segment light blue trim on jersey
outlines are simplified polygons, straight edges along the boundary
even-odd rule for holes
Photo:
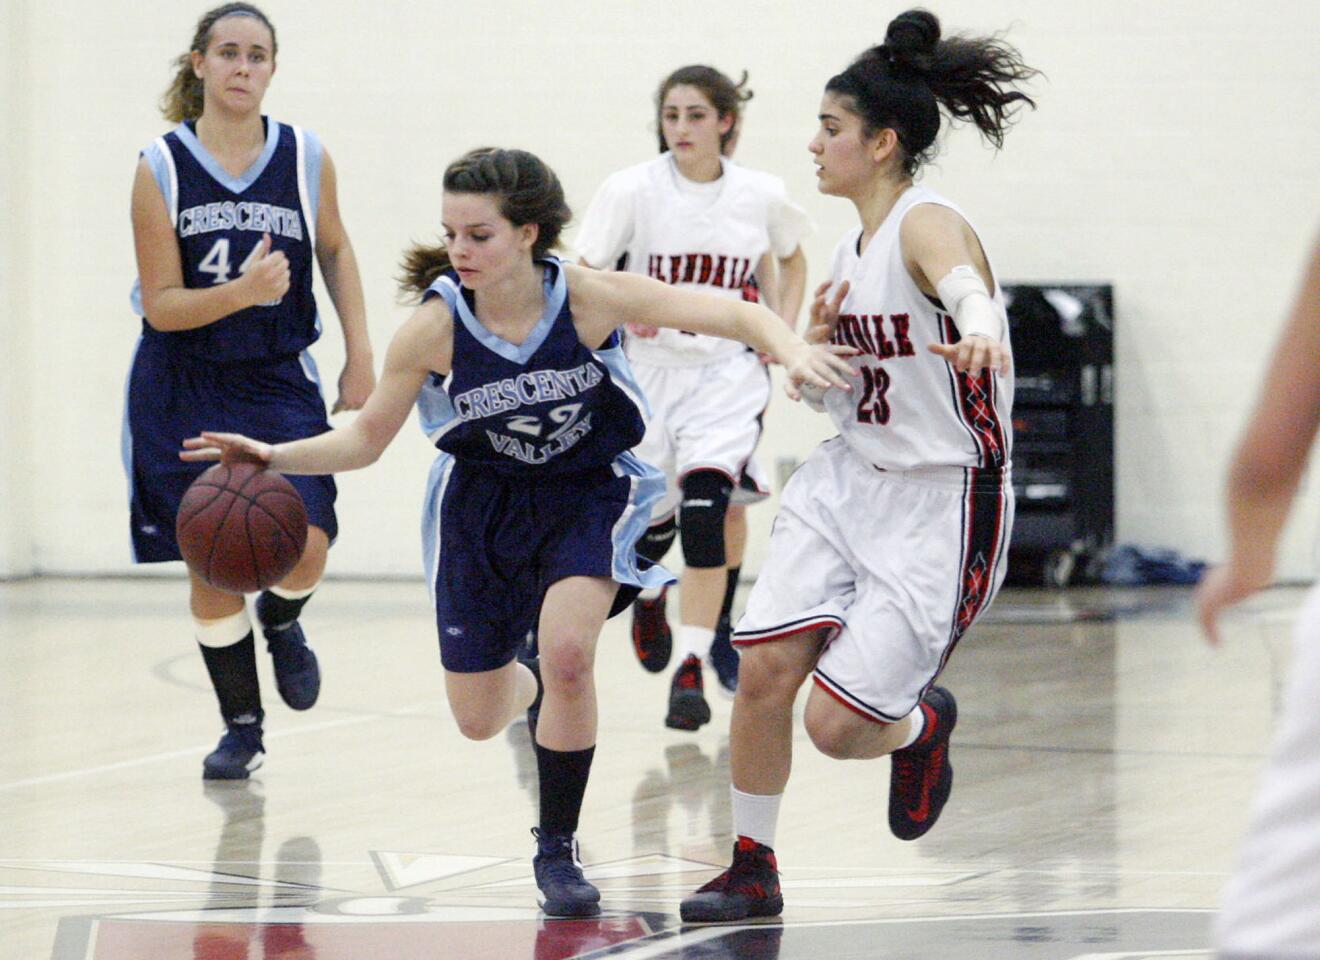
[[[305,375],[311,381],[315,384],[324,401],[324,390],[322,381],[319,372],[319,368],[314,358],[309,349],[305,348],[299,353],[299,361]]]
[[[455,290],[450,306],[473,337],[490,350],[498,355],[518,364],[526,364],[548,337],[568,295],[566,279],[558,258],[548,257],[537,261],[547,265],[544,281],[545,304],[541,318],[523,343],[515,345],[494,334],[482,325],[469,308],[465,299]]]
[[[141,156],[146,160],[163,198],[172,223],[177,221],[177,199],[175,191],[177,174],[174,168],[173,159],[163,138],[159,138],[141,152]],[[130,307],[138,317],[145,317],[145,312],[142,300],[140,278],[135,278],[130,295]]]
[[[158,139],[141,152],[141,156],[147,161],[150,170],[160,190],[168,211],[173,215],[176,210],[176,199],[174,191],[172,164],[172,157],[168,156],[168,148],[164,144],[163,139]]]
[[[441,543],[441,524],[443,501],[446,490],[456,459],[450,454],[441,452],[436,458],[429,471],[421,521],[421,533],[424,569],[429,593],[433,608],[436,602],[435,587],[438,572]]]
[[[318,216],[323,158],[323,146],[321,140],[313,131],[302,128],[305,152],[304,165],[311,221],[315,225]]]
[[[657,589],[677,582],[676,577],[658,563],[643,571],[639,569],[636,546],[650,525],[653,507],[665,496],[666,477],[656,468],[638,458],[630,451],[625,451],[613,460],[612,468],[617,476],[629,478],[631,483],[629,502],[612,531],[613,554],[612,563],[612,578],[618,583],[639,586],[645,589]]]
[[[231,176],[204,146],[186,124],[180,124],[174,131],[179,139],[211,177],[234,193],[241,193],[253,184],[265,170],[273,157],[279,142],[281,123],[266,117],[267,135],[264,150],[254,163],[239,177]]]
[[[621,343],[614,347],[593,351],[593,355],[605,365],[613,383],[633,402],[642,418],[644,423],[649,424],[651,413],[649,404],[632,371],[623,347]]]
[[[432,443],[438,443],[443,436],[462,422],[457,414],[447,390],[447,386],[452,373],[439,386],[433,385],[429,377],[420,392],[417,401],[417,407],[421,429]]]

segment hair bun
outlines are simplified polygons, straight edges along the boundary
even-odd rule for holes
[[[900,58],[905,54],[930,54],[934,52],[941,35],[940,22],[934,14],[922,9],[913,9],[903,13],[890,22],[887,28],[884,45],[887,49]]]

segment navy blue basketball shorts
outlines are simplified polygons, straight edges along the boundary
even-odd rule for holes
[[[432,467],[423,518],[424,561],[436,611],[442,662],[450,672],[484,672],[502,667],[514,658],[518,646],[536,625],[545,592],[557,581],[574,576],[610,577],[620,585],[610,617],[626,608],[642,587],[659,587],[675,581],[672,574],[636,555],[636,544],[649,525],[652,508],[664,492],[664,476],[628,452],[618,456],[612,464],[577,473],[533,480],[507,478],[442,453]]]
[[[128,379],[122,451],[130,486],[131,534],[135,562],[145,563],[181,560],[175,536],[175,521],[180,502],[190,483],[211,464],[180,461],[182,441],[205,430],[241,433],[265,442],[278,443],[320,434],[330,429],[314,363],[309,354],[258,363],[207,364],[165,349],[154,341],[140,341]],[[333,542],[337,534],[336,487],[332,476],[288,476],[305,503],[310,524],[323,530]]]

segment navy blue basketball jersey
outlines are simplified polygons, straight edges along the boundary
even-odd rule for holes
[[[517,346],[489,332],[475,316],[471,291],[462,287],[456,273],[447,270],[426,292],[425,297],[443,296],[453,318],[453,355],[450,375],[432,374],[419,396],[418,407],[423,429],[439,449],[467,463],[480,465],[504,476],[551,476],[605,466],[641,441],[649,411],[629,367],[616,331],[601,348],[592,350],[582,344],[572,321],[566,278],[560,262],[552,257],[537,261],[545,266],[545,306],[541,319],[523,344]]]
[[[198,140],[193,122],[185,122],[143,151],[163,195],[176,233],[185,287],[202,288],[238,279],[269,232],[273,250],[282,251],[290,262],[291,287],[279,300],[246,308],[198,329],[165,333],[154,330],[143,320],[144,337],[165,338],[173,349],[213,362],[266,360],[296,355],[318,338],[321,329],[313,293],[313,265],[322,151],[317,137],[300,128],[265,118],[266,146],[254,164],[238,178],[230,175]],[[138,286],[133,295],[134,308],[144,317]]]

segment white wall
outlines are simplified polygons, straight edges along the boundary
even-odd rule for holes
[[[1004,29],[1047,78],[1034,87],[1040,103],[995,156],[968,130],[956,131],[926,181],[970,210],[1005,280],[1110,280],[1118,305],[1118,499],[1119,537],[1214,557],[1222,548],[1219,496],[1223,467],[1295,283],[1304,249],[1320,222],[1320,135],[1312,102],[1320,80],[1315,50],[1320,18],[1313,2],[1258,4],[1248,19],[1237,2],[1066,4],[1041,0],[948,0],[931,4],[954,29]],[[834,241],[855,219],[847,203],[817,195],[806,150],[824,81],[874,40],[901,5],[845,0],[823,5],[583,0],[554,4],[493,0],[477,5],[382,2],[367,8],[337,0],[273,0],[267,4],[282,46],[267,110],[319,131],[338,165],[342,209],[362,264],[378,358],[405,311],[394,304],[392,279],[401,248],[436,231],[442,168],[470,146],[493,144],[531,148],[556,167],[579,213],[608,171],[653,155],[650,98],[657,80],[680,63],[709,62],[731,72],[748,68],[755,91],[739,153],[741,162],[781,174],[821,228],[807,246],[812,286],[819,281]],[[0,529],[0,571],[23,568],[29,550],[42,572],[108,572],[128,569],[125,487],[118,461],[122,387],[137,329],[126,299],[134,271],[127,201],[136,152],[167,127],[154,109],[173,56],[185,49],[202,6],[150,0],[47,5],[31,0],[9,0],[4,28],[24,92],[1,107],[19,160],[0,169],[30,210],[25,218],[6,211],[2,300],[10,363],[4,365]],[[341,478],[341,535],[331,572],[410,575],[418,572],[417,511],[430,451],[410,425],[376,468]],[[826,424],[780,398],[772,408],[764,451],[767,461],[806,454]],[[1313,482],[1287,542],[1283,574],[1307,577],[1311,536],[1320,518]],[[343,353],[330,315],[317,353],[331,386]],[[756,510],[749,568],[756,567],[771,515]],[[24,449],[23,424],[34,425],[32,447]]]
[[[31,522],[32,456],[29,404],[30,285],[26,277],[26,248],[21,238],[25,235],[31,208],[25,151],[31,116],[27,99],[20,94],[30,50],[25,42],[26,10],[19,4],[5,0],[0,18],[0,113],[6,134],[0,138],[0,351],[0,487],[0,578],[25,576],[33,571],[34,527]]]

